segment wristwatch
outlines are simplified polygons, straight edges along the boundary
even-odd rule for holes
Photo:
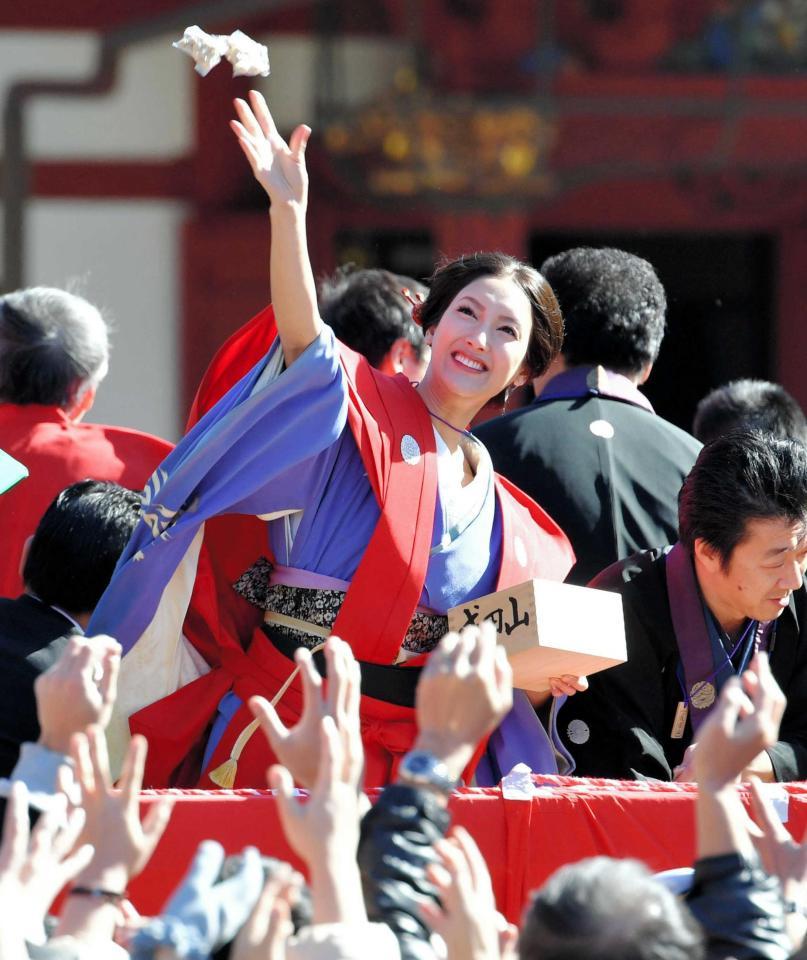
[[[451,776],[447,764],[426,750],[412,750],[403,757],[398,768],[398,777],[403,783],[415,787],[427,788],[447,794],[456,789],[460,781]]]

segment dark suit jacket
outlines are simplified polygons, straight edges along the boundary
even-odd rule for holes
[[[567,533],[578,560],[566,581],[583,585],[607,566],[637,551],[677,541],[677,497],[681,484],[691,468],[702,445],[683,430],[647,410],[626,401],[598,396],[580,398],[537,400],[530,406],[480,425],[474,431],[490,452],[494,468],[536,500]],[[612,437],[598,435],[611,432]]]
[[[676,672],[680,659],[670,613],[663,550],[645,551],[614,565],[592,581],[590,586],[622,593],[628,662],[590,676],[588,692],[571,696],[558,713],[558,733],[576,762],[575,775],[626,779],[650,777],[668,781],[693,737],[689,718],[682,739],[671,738],[677,703],[683,699]],[[807,775],[807,589],[803,587],[794,592],[790,605],[778,619],[770,653],[771,671],[788,699],[781,726],[779,742],[768,750],[778,781],[804,780]]]
[[[23,595],[16,599],[0,599],[0,776],[8,777],[17,761],[21,743],[37,740],[40,732],[37,715],[33,681],[57,660],[75,628],[68,619],[33,597]]]

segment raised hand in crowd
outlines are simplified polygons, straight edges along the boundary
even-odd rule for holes
[[[359,836],[360,802],[350,764],[345,756],[343,741],[333,717],[327,715],[320,722],[319,769],[307,803],[295,798],[291,773],[284,767],[276,765],[269,769],[269,785],[277,791],[279,813],[287,840],[309,867],[311,882],[313,917],[315,923],[366,923],[367,919],[356,858]],[[358,729],[358,707],[344,719]]]
[[[751,829],[751,837],[767,874],[779,879],[785,901],[788,905],[787,918],[788,931],[795,949],[802,944],[807,933],[807,919],[804,914],[807,907],[807,843],[797,843],[789,833],[776,811],[764,785],[757,778],[750,781],[752,809],[757,829]]]
[[[137,960],[147,960],[156,955],[162,956],[161,949],[182,944],[181,956],[206,957],[233,940],[242,928],[258,900],[263,883],[263,871],[259,852],[253,846],[244,850],[236,870],[230,875],[223,878],[224,849],[217,841],[208,840],[201,843],[185,876],[161,914],[138,929],[129,943],[130,955]]]
[[[717,704],[700,729],[697,744],[691,755],[692,770],[700,788],[697,808],[699,857],[713,856],[729,852],[739,852],[746,855],[752,851],[742,807],[735,785],[761,751],[775,744],[785,704],[785,698],[772,675],[766,653],[759,652],[742,676],[730,678],[724,686]]]
[[[141,823],[139,812],[139,798],[147,748],[145,739],[138,736],[132,738],[117,789],[112,786],[106,742],[99,726],[90,726],[86,733],[74,735],[72,746],[76,779],[81,791],[82,805],[87,818],[83,837],[95,846],[92,860],[77,878],[76,885],[65,903],[58,932],[89,940],[109,940],[120,917],[119,906],[125,898],[129,881],[141,871],[150,858],[167,826],[174,801],[166,796],[152,806]],[[81,890],[92,892],[82,895]]]
[[[249,103],[241,99],[234,100],[238,120],[231,121],[231,126],[258,182],[267,193],[273,204],[292,203],[306,206],[308,190],[308,178],[304,158],[305,150],[311,131],[307,125],[300,125],[293,132],[287,144],[281,137],[262,94],[254,90],[249,92]]]
[[[336,637],[329,637],[324,646],[327,680],[325,686],[315,667],[311,653],[305,648],[298,648],[295,658],[301,673],[303,692],[303,710],[299,722],[292,728],[286,727],[269,701],[262,697],[253,697],[249,702],[250,709],[259,721],[274,753],[296,783],[309,790],[315,785],[320,765],[321,723],[324,717],[334,718],[337,733],[342,742],[342,759],[348,768],[343,775],[359,791],[361,787],[364,757],[358,718],[360,695],[360,672],[349,645]]]
[[[72,736],[84,730],[90,724],[97,724],[103,728],[108,724],[117,693],[117,683],[120,661],[120,645],[107,636],[77,637],[71,637],[58,660],[46,671],[37,678],[34,685],[40,736],[37,744],[23,744],[11,778],[28,784],[30,806],[45,809],[63,789],[68,789],[72,775],[67,765]]]
[[[72,636],[56,662],[36,679],[34,686],[37,704],[37,711],[41,732],[39,744],[55,752],[69,754],[72,735],[83,732],[92,723],[104,729],[108,724],[117,693],[117,682],[120,664],[121,648],[117,641],[107,636],[84,637]]]
[[[291,910],[298,891],[298,883],[290,866],[286,863],[273,875],[268,878],[252,912],[236,939],[230,952],[230,960],[285,960],[287,939],[292,935]]]
[[[767,654],[759,651],[743,674],[727,681],[718,704],[700,729],[696,748],[692,753],[693,772],[701,789],[717,790],[729,784],[738,782],[761,752],[776,743],[786,700],[771,672]]]
[[[418,734],[414,749],[426,751],[445,763],[452,778],[458,780],[472,757],[479,743],[497,726],[512,707],[512,671],[503,648],[497,644],[493,624],[484,623],[480,626],[466,627],[460,634],[448,633],[430,656],[422,671],[416,693],[416,715]]]
[[[87,866],[94,852],[90,844],[76,845],[85,823],[84,811],[77,809],[66,815],[66,804],[54,805],[40,819],[31,833],[29,824],[28,793],[25,783],[15,782],[12,787],[5,813],[2,843],[0,847],[0,956],[5,960],[27,957],[25,942],[40,943],[44,940],[44,918],[58,892]]]
[[[235,105],[238,120],[231,121],[231,126],[257,180],[269,196],[271,204],[272,243],[270,253],[270,279],[278,333],[287,367],[317,338],[322,326],[318,308],[316,288],[307,248],[305,221],[308,193],[308,177],[305,162],[305,150],[311,131],[307,126],[297,126],[287,144],[279,134],[263,96],[255,90],[249,93],[249,103],[237,98]]]
[[[701,729],[697,741],[688,748],[681,764],[674,771],[675,782],[701,781],[701,777],[706,777],[708,782],[719,779],[722,772],[735,766],[738,752],[747,758],[744,766],[730,775],[734,781],[747,780],[771,767],[764,749],[776,743],[776,736],[786,704],[785,697],[772,675],[766,653],[760,651],[740,677],[730,679],[727,683],[729,702],[724,704],[720,714],[724,723],[737,724],[735,731],[723,730],[723,740],[728,749],[722,755],[719,746],[709,748],[709,760],[703,759],[698,765],[698,757],[707,727]],[[718,739],[718,729],[709,727],[709,737]],[[755,745],[757,749],[754,754],[747,754]]]
[[[398,940],[401,956],[411,960],[433,958],[430,922],[444,932],[455,957],[463,956],[464,945],[472,943],[477,950],[498,948],[497,924],[486,869],[461,833],[460,848],[442,845],[449,822],[447,807],[449,794],[483,738],[500,722],[512,706],[512,672],[503,650],[497,646],[494,626],[486,623],[443,638],[423,668],[416,694],[416,716],[419,732],[411,752],[401,762],[395,783],[388,787],[363,820],[359,855],[368,912],[372,919],[385,921]],[[412,774],[409,762],[417,752],[430,755],[427,777]],[[450,868],[434,875],[431,868],[441,863],[441,852]],[[464,929],[468,916],[477,912],[480,924]]]
[[[424,750],[446,765],[450,778],[458,780],[480,743],[501,721],[512,706],[512,671],[503,648],[497,644],[495,630],[491,624],[485,623],[478,627],[467,627],[459,634],[448,634],[432,654],[423,670],[416,694],[418,736],[413,750]],[[446,941],[449,960],[489,960],[500,957],[501,945],[511,949],[514,936],[496,910],[489,873],[480,852],[467,832],[458,827],[452,838],[438,841],[434,846],[440,862],[427,867],[427,875],[436,888],[440,902],[426,900],[421,906],[422,919]],[[501,930],[504,943],[498,942]]]
[[[499,960],[503,958],[514,958],[518,931],[497,911],[490,876],[482,855],[473,839],[463,827],[454,827],[451,837],[440,841],[434,846],[440,862],[427,867],[427,874],[439,894],[439,902],[425,902],[421,909],[422,916],[431,928],[442,937],[446,945],[448,960]]]
[[[740,798],[738,783],[762,751],[776,743],[786,701],[770,670],[767,654],[758,653],[742,676],[727,681],[712,712],[700,728],[697,746],[692,755],[692,766],[699,786],[696,808],[698,860],[695,865],[694,886],[687,904],[706,932],[713,955],[744,957],[788,957],[790,950],[779,886],[761,871],[749,832],[749,820]]]

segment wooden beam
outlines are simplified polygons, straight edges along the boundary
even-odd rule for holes
[[[31,195],[40,198],[66,197],[95,199],[132,198],[191,198],[194,192],[191,161],[186,159],[166,161],[39,161],[32,166]]]

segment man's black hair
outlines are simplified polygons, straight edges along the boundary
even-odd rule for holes
[[[141,494],[108,481],[83,480],[68,487],[55,498],[41,519],[32,540],[23,571],[25,587],[45,603],[59,607],[73,614],[84,614],[92,611],[109,583],[116,564],[137,522],[141,500]]]
[[[581,247],[568,250],[547,259],[541,267],[541,272],[554,290],[564,316],[565,332],[562,353],[568,365],[598,365],[623,374],[637,374],[657,357],[665,331],[666,296],[663,286],[650,263],[639,257],[618,249]]]
[[[754,430],[772,434],[782,439],[789,438],[807,442],[807,420],[798,402],[779,384],[757,379],[740,379],[718,387],[705,396],[698,404],[693,422],[693,433],[702,443],[706,444],[725,434]]]
[[[704,955],[703,935],[691,914],[667,889],[654,880],[645,866],[634,860],[616,860],[606,857],[594,857],[571,864],[556,871],[536,894],[526,910],[518,943],[520,960],[700,960]]]
[[[422,331],[412,318],[412,306],[401,291],[408,288],[413,298],[418,293],[425,297],[428,289],[414,279],[381,269],[357,269],[347,265],[320,283],[319,304],[321,317],[333,330],[337,338],[352,349],[366,357],[373,367],[379,367],[397,339],[404,337],[413,347],[419,360],[424,357],[426,346]]]
[[[702,449],[679,494],[679,539],[691,553],[698,538],[702,539],[718,553],[724,568],[728,566],[733,550],[745,538],[747,522],[757,519],[781,519],[794,523],[807,521],[807,447],[798,441],[780,439],[768,434],[750,432],[720,437]]]

